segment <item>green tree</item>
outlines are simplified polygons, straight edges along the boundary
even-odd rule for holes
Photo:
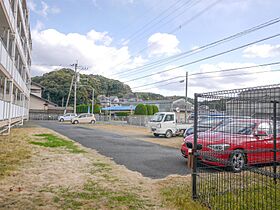
[[[147,104],[146,106],[147,110],[147,115],[153,115],[153,109],[152,105]]]
[[[138,104],[135,109],[135,115],[147,115],[147,107],[143,104]]]
[[[153,110],[153,114],[157,113],[158,111],[159,113],[159,110],[157,106],[156,105],[152,105]]]

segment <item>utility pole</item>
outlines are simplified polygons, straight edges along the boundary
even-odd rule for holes
[[[92,88],[92,115],[94,112],[94,88]]]
[[[77,72],[78,60],[74,65],[75,70],[74,71],[74,114],[76,114],[76,108],[77,94]]]
[[[185,85],[185,121],[187,124],[188,119],[187,121],[188,114],[187,112],[188,104],[188,71],[186,72]]]
[[[73,76],[71,81],[71,85],[70,86],[68,95],[65,107],[64,114],[66,114],[69,101],[70,97],[73,84],[74,80],[74,76]]]

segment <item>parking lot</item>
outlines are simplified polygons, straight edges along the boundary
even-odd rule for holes
[[[95,149],[101,154],[111,158],[118,164],[123,165],[130,170],[139,172],[144,176],[152,178],[163,178],[173,174],[184,175],[190,174],[190,170],[186,166],[186,160],[181,156],[180,147],[182,141],[182,137],[176,137],[168,139],[161,137],[153,137],[146,128],[143,128],[131,126],[123,126],[102,124],[88,125],[72,125],[69,123],[61,123],[53,121],[36,121],[36,124],[53,130],[72,139],[89,148]]]

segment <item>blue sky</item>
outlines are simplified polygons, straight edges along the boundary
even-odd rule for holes
[[[183,64],[257,40],[279,33],[280,29],[279,23],[230,42],[170,64],[141,72],[136,72],[129,77],[124,75],[113,75],[118,72],[124,72],[133,68],[186,51],[191,50],[278,17],[280,9],[280,2],[276,0],[191,0],[99,0],[28,0],[30,15],[33,43],[33,75],[39,75],[57,69],[60,65],[66,66],[78,59],[80,64],[90,67],[84,73],[101,74],[108,77],[125,81]],[[277,38],[222,56],[162,74],[156,75],[128,83],[131,87],[135,87],[185,74],[186,70],[190,73],[216,70],[274,62],[279,61],[280,53],[279,36]],[[190,79],[190,96],[194,93],[222,89],[235,88],[276,83],[280,82],[279,73],[261,73],[253,75],[246,75],[247,73],[279,69],[280,65],[262,69],[257,69],[235,72],[246,76],[227,77],[226,75],[216,74],[207,75],[216,77],[204,79]],[[178,83],[179,79],[172,84],[158,86],[156,85],[133,89],[137,91],[151,91],[167,95],[184,95],[184,83]],[[210,7],[206,12],[200,14],[204,9]]]

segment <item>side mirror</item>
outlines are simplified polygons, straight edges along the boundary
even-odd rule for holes
[[[264,136],[268,136],[267,132],[263,130],[258,130],[257,132],[256,130],[255,136],[260,137]]]

